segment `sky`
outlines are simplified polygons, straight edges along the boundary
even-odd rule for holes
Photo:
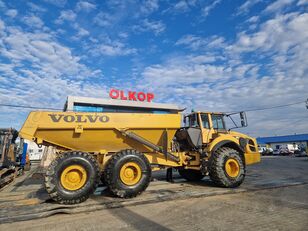
[[[249,127],[238,130],[256,137],[264,136],[308,133],[308,111],[304,102],[308,97],[308,0],[195,0],[170,1],[149,0],[141,1],[123,0],[101,1],[89,0],[85,1],[55,0],[0,0],[0,103],[42,107],[63,108],[67,95],[107,98],[110,88],[150,92],[155,94],[154,102],[175,104],[187,108],[187,112],[192,110],[229,112],[262,108],[298,102],[304,103],[268,110],[247,112]],[[0,127],[13,127],[19,130],[31,109],[0,107]]]

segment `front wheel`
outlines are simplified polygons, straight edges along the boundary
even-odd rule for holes
[[[244,181],[246,170],[244,161],[237,150],[230,148],[226,147],[222,147],[215,151],[212,155],[210,159],[209,174],[210,178],[216,185],[224,187],[233,188],[238,186]]]

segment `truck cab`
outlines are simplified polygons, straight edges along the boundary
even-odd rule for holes
[[[184,116],[184,126],[176,132],[177,141],[179,141],[181,149],[184,151],[193,150],[197,151],[204,156],[209,156],[221,147],[226,147],[234,149],[241,153],[247,165],[261,161],[256,140],[254,138],[227,128],[225,121],[226,117],[231,117],[231,121],[235,121],[231,116],[224,113],[216,112],[194,112]],[[247,120],[244,113],[239,113],[240,117],[241,125],[239,126],[235,123],[235,128],[243,127],[247,126]]]
[[[202,140],[202,144],[208,144],[213,138],[213,134],[215,137],[215,134],[220,133],[227,133],[227,130],[224,119],[224,114],[222,113],[199,112],[194,112],[184,117],[184,127],[187,128],[196,128],[201,131]]]

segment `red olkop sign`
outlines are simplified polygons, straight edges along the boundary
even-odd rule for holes
[[[123,90],[111,89],[109,93],[109,96],[113,99],[129,100],[134,101],[144,101],[151,102],[154,98],[154,94],[152,93],[148,93],[132,91],[128,91],[126,94]]]

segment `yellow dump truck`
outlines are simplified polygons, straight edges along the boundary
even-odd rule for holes
[[[200,180],[207,174],[217,186],[228,187],[237,187],[243,182],[247,165],[261,161],[256,139],[240,133],[228,130],[225,126],[224,120],[227,115],[222,113],[204,112],[194,112],[185,116],[181,114],[182,109],[169,108],[161,104],[145,103],[134,103],[126,106],[116,100],[104,104],[105,108],[99,112],[85,112],[66,110],[62,112],[32,111],[29,115],[19,133],[22,138],[34,141],[39,145],[53,146],[57,148],[59,154],[47,169],[45,179],[45,186],[51,198],[60,203],[67,204],[73,204],[85,201],[96,188],[102,175],[107,186],[113,194],[119,197],[127,198],[136,196],[144,191],[150,183],[152,171],[167,168],[174,168],[178,170],[180,175],[190,181]],[[241,113],[241,118],[244,126],[244,117]],[[184,126],[181,125],[184,118]]]

